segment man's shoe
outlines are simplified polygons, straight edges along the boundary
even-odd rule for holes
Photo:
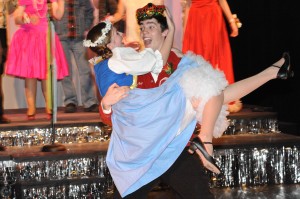
[[[100,105],[97,104],[93,104],[93,105],[87,108],[84,108],[84,112],[99,112],[98,106]]]
[[[77,111],[77,108],[75,104],[71,103],[70,103],[66,105],[65,110],[64,112],[67,113],[73,113]]]
[[[0,124],[7,124],[11,122],[12,121],[7,118],[3,116],[0,116]]]

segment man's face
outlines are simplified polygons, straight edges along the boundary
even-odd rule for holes
[[[168,29],[167,31],[166,29],[163,33],[160,25],[156,19],[152,18],[152,19],[145,20],[140,22],[140,31],[141,37],[143,41],[146,48],[151,48],[155,51],[156,50],[160,50],[161,47],[167,34]]]

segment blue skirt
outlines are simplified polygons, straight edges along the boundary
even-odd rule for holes
[[[134,89],[129,92],[129,96],[113,106],[113,112],[112,119],[113,129],[106,160],[112,177],[122,197],[128,195],[166,172],[179,156],[187,144],[195,128],[197,122],[201,123],[203,110],[206,103],[211,97],[218,95],[222,92],[227,85],[223,72],[213,69],[210,64],[201,57],[188,52],[182,59],[178,66],[177,70],[160,87],[149,89]],[[226,117],[228,113],[226,104],[224,105],[215,126],[214,137],[220,137],[226,129],[228,124]],[[196,97],[201,99],[200,105],[196,111],[192,108],[189,98]]]

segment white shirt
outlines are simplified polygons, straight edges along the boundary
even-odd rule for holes
[[[108,67],[113,71],[118,74],[127,73],[127,74],[136,75],[142,75],[151,72],[152,75],[155,81],[157,81],[159,73],[160,73],[163,67],[163,62],[161,53],[157,50],[155,52],[150,48],[145,48],[142,52],[138,52],[132,48],[128,47],[117,47],[112,50],[113,54],[113,56],[109,59],[108,63]]]

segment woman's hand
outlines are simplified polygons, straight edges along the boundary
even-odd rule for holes
[[[235,22],[231,22],[230,24],[231,32],[230,36],[233,37],[234,37],[238,36],[239,32],[237,24]]]
[[[29,16],[29,21],[33,24],[35,25],[38,24],[40,19],[37,15],[34,14]]]
[[[22,19],[23,23],[25,24],[29,24],[31,22],[30,18],[27,13],[24,12]]]

